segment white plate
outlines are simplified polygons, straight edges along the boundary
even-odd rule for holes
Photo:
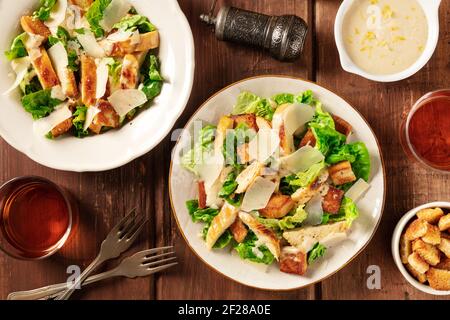
[[[148,17],[158,27],[161,37],[161,44],[159,54],[162,66],[162,73],[166,80],[161,94],[154,102],[151,108],[141,113],[132,121],[119,130],[113,130],[102,135],[81,139],[66,137],[53,141],[34,135],[31,115],[25,112],[20,102],[19,91],[8,96],[0,96],[0,135],[12,146],[40,164],[56,169],[72,171],[101,171],[119,167],[150,151],[168,134],[185,107],[192,89],[194,70],[194,47],[191,29],[176,0],[130,0],[140,14]],[[38,4],[39,0],[30,0],[12,1],[0,0],[0,19],[2,27],[2,36],[0,40],[1,53],[8,49],[12,40],[19,32],[19,20],[23,14],[31,12]],[[7,75],[12,71],[8,62],[3,55],[0,59],[0,92],[5,92],[14,80]]]
[[[355,132],[351,137],[351,141],[362,141],[366,144],[371,155],[372,165],[370,181],[371,187],[367,194],[358,203],[361,213],[360,218],[353,223],[352,229],[347,240],[328,250],[325,258],[311,266],[305,276],[296,276],[280,272],[276,264],[268,268],[246,262],[224,250],[218,250],[208,251],[204,242],[199,236],[203,224],[193,223],[185,207],[185,202],[190,199],[196,198],[196,188],[194,184],[194,176],[182,168],[177,160],[172,162],[169,180],[170,185],[169,189],[172,207],[178,226],[191,249],[208,265],[225,276],[245,285],[262,289],[279,290],[288,290],[304,287],[322,280],[336,272],[343,267],[359,253],[368,243],[374,234],[380,221],[384,205],[385,191],[385,176],[381,152],[376,138],[372,130],[362,116],[345,101],[335,94],[313,83],[298,79],[279,76],[264,76],[247,79],[232,85],[217,93],[203,104],[187,124],[186,128],[192,133],[194,120],[201,120],[212,123],[217,124],[220,116],[225,114],[230,113],[238,95],[242,91],[247,90],[264,97],[270,97],[277,93],[287,92],[296,93],[311,89],[316,97],[322,102],[327,110],[347,120],[353,127]],[[172,159],[179,159],[180,152],[190,144],[190,140],[187,135],[183,135],[175,146]]]

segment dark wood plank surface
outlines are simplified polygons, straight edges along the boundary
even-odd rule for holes
[[[388,199],[382,224],[368,248],[342,271],[320,284],[301,290],[279,293],[251,289],[230,281],[210,270],[189,250],[179,232],[171,215],[167,187],[168,170],[173,143],[169,136],[150,153],[121,168],[101,173],[73,173],[57,171],[42,167],[10,147],[0,138],[0,183],[17,176],[30,174],[44,176],[65,187],[77,198],[80,205],[80,223],[75,235],[58,255],[44,261],[34,262],[17,261],[0,253],[0,299],[4,299],[10,291],[29,289],[66,280],[66,267],[73,264],[86,266],[96,254],[100,244],[109,229],[128,210],[134,207],[148,215],[151,221],[136,250],[151,246],[171,244],[175,245],[181,264],[169,272],[150,278],[133,280],[119,279],[96,285],[79,293],[74,297],[84,299],[307,299],[390,298],[404,299],[431,298],[408,286],[394,266],[390,253],[390,239],[393,228],[401,215],[410,208],[425,202],[450,198],[450,182],[445,177],[422,169],[408,161],[401,150],[398,139],[399,125],[404,110],[425,92],[450,85],[450,72],[450,4],[444,0],[441,9],[441,35],[439,47],[431,62],[419,73],[408,80],[392,84],[377,84],[346,73],[340,68],[332,30],[335,14],[340,2],[336,0],[228,0],[228,4],[270,14],[294,13],[303,17],[311,28],[303,59],[293,64],[279,63],[266,54],[255,50],[217,41],[209,29],[199,22],[198,16],[209,9],[210,0],[180,0],[179,3],[191,24],[196,46],[196,72],[192,95],[185,112],[177,123],[176,128],[181,128],[200,104],[216,91],[235,81],[251,76],[265,74],[284,74],[315,80],[339,94],[360,110],[372,125],[382,144],[388,171]],[[366,290],[366,270],[369,265],[380,265],[382,276],[382,290]]]

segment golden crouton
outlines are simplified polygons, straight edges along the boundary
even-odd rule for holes
[[[424,220],[431,224],[436,224],[439,220],[444,214],[444,213],[441,208],[426,208],[428,209],[423,209],[418,212],[416,216],[423,220]]]
[[[300,143],[299,147],[303,147],[307,145],[314,147],[316,143],[316,140],[313,131],[310,129],[308,129],[305,135],[302,139]]]
[[[437,226],[431,225],[429,225],[427,233],[423,236],[422,235],[422,240],[427,243],[434,245],[436,245],[440,244],[441,240],[441,234]]]
[[[41,84],[44,89],[50,89],[55,86],[59,85],[59,80],[55,71],[52,65],[51,61],[45,48],[42,47],[37,50],[40,50],[40,56],[34,59],[32,63],[35,69]]]
[[[331,178],[334,184],[337,185],[341,185],[347,183],[352,182],[356,180],[356,177],[353,172],[352,169],[351,165],[349,161],[344,161],[330,167],[328,170]]]
[[[293,274],[302,275],[306,273],[307,269],[307,254],[299,250],[292,247],[285,247],[282,251],[280,261],[280,271]]]
[[[227,132],[227,130],[229,130],[233,129],[234,121],[230,117],[226,116],[222,116],[219,121],[217,126],[216,135],[214,142],[214,147],[216,152],[222,150],[225,140]],[[233,141],[229,141],[228,143],[234,143],[234,139]]]
[[[94,118],[89,128],[96,134],[100,134],[102,128],[105,127],[111,128],[115,128],[119,127],[120,123],[120,118],[112,106],[108,101],[99,100],[97,107],[101,111]]]
[[[437,290],[450,290],[450,271],[446,270],[438,269],[434,268],[430,268],[428,272],[426,273],[428,281],[431,287]]]
[[[439,229],[440,231],[444,231],[450,229],[450,214],[446,214],[446,215],[440,218],[438,223]]]
[[[412,250],[417,253],[429,264],[433,266],[436,266],[440,261],[440,253],[438,249],[432,245],[427,243],[420,239],[418,239],[413,242],[412,246]]]
[[[448,239],[443,237],[441,238],[441,242],[438,246],[438,249],[444,253],[447,258],[450,258],[450,239]]]
[[[442,259],[440,263],[437,265],[436,266],[437,269],[441,269],[448,270],[450,271],[450,258],[446,258]]]
[[[242,114],[240,115],[235,115],[231,116],[231,117],[234,122],[234,127],[236,127],[241,124],[244,124],[250,128],[255,130],[256,132],[258,129],[256,122],[256,116],[253,114]]]
[[[405,235],[406,239],[410,240],[411,241],[421,237],[425,235],[427,232],[429,228],[430,224],[424,220],[418,219],[416,219],[410,224],[406,230]]]
[[[409,264],[406,264],[405,266],[410,273],[421,283],[425,283],[427,280],[426,274],[420,273]]]
[[[400,239],[400,255],[402,262],[402,263],[407,264],[409,255],[412,253],[412,242],[406,238],[405,234],[403,234]]]
[[[69,131],[72,127],[73,125],[72,118],[69,118],[61,123],[51,130],[52,137],[55,138],[56,138],[64,134]]]
[[[352,131],[352,127],[348,122],[341,118],[335,115],[332,115],[333,121],[334,119],[335,125],[336,131],[337,131],[345,135],[345,136],[349,136],[350,135]]]
[[[120,84],[122,89],[135,89],[137,85],[139,76],[139,63],[137,59],[134,55],[128,54],[123,59],[121,72],[120,79]]]
[[[271,197],[267,205],[264,209],[259,210],[260,214],[266,218],[274,218],[278,219],[283,217],[287,215],[295,206],[295,201],[293,201],[291,197],[286,195],[276,194]]]
[[[240,243],[243,242],[246,237],[248,233],[248,230],[245,225],[240,218],[237,218],[233,224],[229,227],[229,229],[233,236],[236,241],[236,242]]]
[[[92,4],[94,0],[70,0],[69,2],[74,5],[76,5],[80,7],[84,10],[87,11]]]
[[[265,119],[261,117],[256,117],[256,122],[258,129],[271,129],[272,127],[270,123],[270,122]]]
[[[33,17],[29,16],[23,16],[21,19],[21,25],[24,31],[30,34],[34,35],[38,35],[44,37],[44,42],[51,34],[51,33],[49,29],[42,21],[38,19],[34,19]]]
[[[413,252],[408,258],[408,263],[418,272],[423,274],[429,270],[429,264],[425,261],[423,259],[417,252]]]
[[[89,106],[95,105],[96,99],[96,84],[97,78],[96,73],[97,67],[94,59],[86,55],[81,55],[81,89],[82,101],[84,105]]]

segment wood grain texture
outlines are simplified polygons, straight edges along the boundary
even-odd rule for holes
[[[427,299],[433,297],[422,294],[407,285],[394,265],[390,252],[390,239],[394,226],[402,214],[414,206],[433,200],[450,200],[450,183],[448,178],[425,170],[407,160],[399,144],[398,133],[403,114],[415,100],[428,91],[449,86],[450,80],[450,4],[444,0],[441,9],[441,34],[439,46],[431,62],[420,72],[408,80],[392,84],[378,84],[344,72],[340,67],[332,31],[335,16],[340,0],[261,0],[253,1],[239,0],[219,1],[219,5],[226,3],[234,6],[270,14],[292,13],[303,17],[309,23],[310,31],[303,59],[293,64],[278,62],[265,53],[249,48],[217,41],[211,31],[199,21],[198,16],[209,10],[210,0],[178,0],[192,27],[196,46],[196,65],[195,80],[191,98],[183,115],[174,128],[181,128],[202,102],[218,90],[234,82],[250,76],[269,74],[285,74],[314,80],[336,92],[360,110],[373,127],[383,147],[388,175],[388,199],[382,223],[372,242],[362,254],[337,274],[320,284],[305,289],[279,293],[251,289],[228,280],[205,266],[186,245],[172,216],[168,196],[167,180],[173,142],[170,136],[150,153],[121,168],[101,173],[72,173],[58,171],[42,167],[10,147],[0,138],[0,183],[16,176],[32,174],[47,177],[69,190],[78,200],[80,207],[80,224],[74,236],[60,253],[44,261],[34,262],[17,261],[0,253],[0,299],[4,299],[10,291],[29,289],[63,281],[67,278],[65,271],[67,266],[73,264],[85,266],[93,259],[106,233],[127,211],[135,207],[150,218],[150,222],[135,250],[158,245],[174,244],[181,264],[169,272],[145,279],[118,279],[93,286],[77,294],[74,298],[87,299],[329,299],[376,299],[380,298],[401,299]],[[366,290],[366,270],[369,265],[379,265],[382,273],[382,290]]]

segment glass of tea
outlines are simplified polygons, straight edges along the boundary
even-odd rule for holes
[[[39,177],[30,176],[17,178],[9,181],[0,187],[0,249],[9,255],[16,258],[30,260],[42,259],[53,254],[61,248],[69,237],[73,227],[76,208],[70,196],[66,191],[47,179]]]
[[[402,126],[401,140],[405,152],[426,167],[434,169],[444,173],[450,173],[450,89],[445,89],[428,93],[418,100],[409,112],[408,116]]]

